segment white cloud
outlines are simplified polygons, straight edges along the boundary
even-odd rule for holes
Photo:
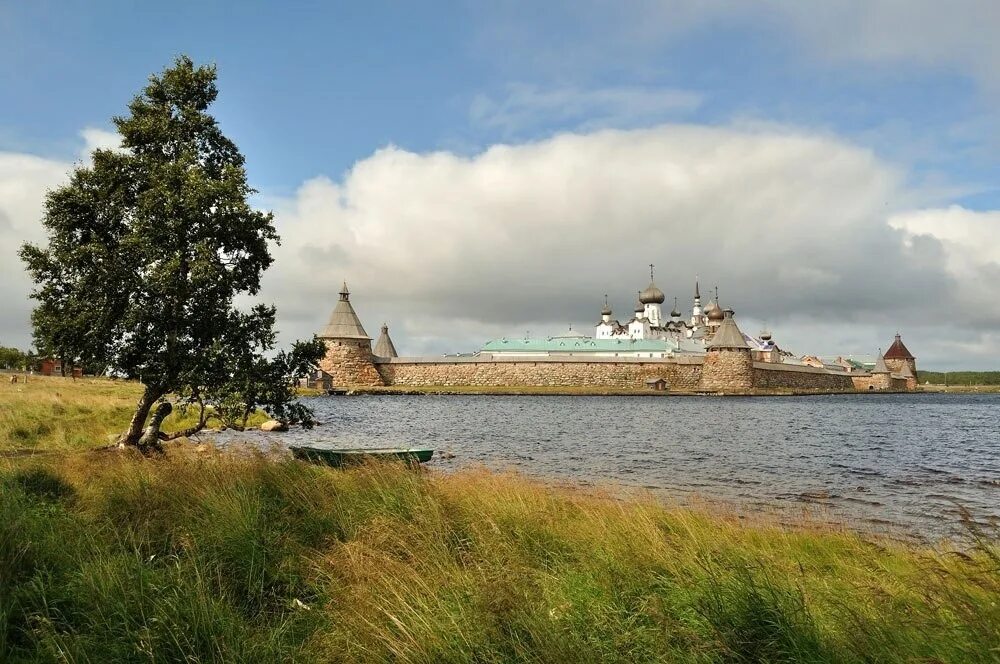
[[[799,352],[866,351],[885,345],[898,327],[923,362],[956,368],[1000,355],[1000,338],[987,332],[1000,324],[1000,298],[996,286],[998,212],[982,213],[956,208],[911,210],[905,175],[862,149],[834,138],[775,126],[755,129],[668,125],[650,129],[566,134],[533,143],[495,146],[469,158],[446,152],[419,154],[389,146],[358,162],[340,182],[320,177],[304,183],[294,197],[275,201],[276,222],[283,241],[264,280],[263,299],[277,303],[284,341],[320,330],[333,305],[342,279],[350,281],[357,309],[371,334],[388,320],[400,351],[414,353],[471,350],[492,336],[553,333],[592,325],[606,292],[619,317],[628,317],[636,290],[646,285],[648,262],[657,263],[657,284],[687,308],[695,275],[701,275],[703,290],[718,282],[723,300],[751,330],[766,323],[780,340]],[[30,285],[15,252],[22,242],[43,237],[39,223],[44,191],[65,181],[72,164],[0,152],[0,295],[8,305],[0,322],[0,343],[27,344]]]
[[[652,124],[693,111],[702,103],[701,95],[690,91],[667,89],[650,89],[639,87],[614,87],[583,90],[578,88],[545,88],[524,84],[511,84],[503,98],[495,99],[485,95],[477,95],[470,107],[471,120],[476,124],[501,130],[507,135],[513,135],[525,129],[531,129],[555,123],[562,128],[569,126],[584,130],[611,126],[622,128]]]
[[[65,180],[71,164],[18,153],[0,152],[0,299],[4,304],[4,312],[0,319],[0,345],[15,345],[25,348],[31,340],[29,319],[32,306],[27,298],[31,285],[17,254],[20,245],[27,241],[38,241],[44,237],[40,223],[45,192]]]
[[[942,246],[944,257],[943,266],[947,274],[959,285],[954,294],[957,306],[968,313],[965,319],[969,323],[996,326],[1000,321],[997,312],[1000,300],[1000,211],[980,212],[966,209],[959,206],[953,206],[943,209],[926,209],[901,213],[889,218],[889,225],[905,234],[905,247],[910,248],[921,241],[932,240]]]
[[[80,158],[85,161],[90,161],[91,153],[96,149],[116,150],[121,150],[121,137],[118,133],[98,128],[89,127],[82,130],[80,134],[84,141],[84,145],[80,152]]]
[[[784,338],[799,351],[835,349],[844,341],[861,346],[844,350],[867,352],[886,343],[898,326],[933,358],[942,324],[927,303],[946,302],[970,285],[945,265],[953,248],[937,237],[919,236],[886,222],[912,199],[902,174],[867,151],[838,140],[774,127],[763,131],[671,125],[651,129],[567,134],[523,145],[498,145],[470,158],[444,152],[417,154],[390,146],[357,163],[341,183],[322,178],[305,183],[295,197],[276,207],[283,242],[275,267],[265,279],[265,295],[278,302],[285,332],[299,336],[320,329],[344,277],[351,283],[357,306],[370,332],[387,319],[402,351],[470,350],[494,334],[543,334],[592,324],[605,291],[619,316],[628,317],[636,290],[646,285],[647,263],[656,262],[658,285],[687,306],[696,273],[704,286],[719,283],[723,300],[749,321],[768,321],[774,330],[809,330],[809,336]],[[978,319],[1000,321],[1000,305],[977,303]],[[938,343],[942,359],[955,354]]]
[[[45,193],[50,189],[66,182],[74,164],[68,161],[43,158],[28,154],[0,151],[0,301],[4,301],[4,312],[0,320],[0,344],[27,347],[30,342],[30,312],[34,303],[27,298],[32,286],[18,255],[19,247],[26,242],[41,242],[44,238],[44,230],[41,223]],[[121,139],[116,133],[94,128],[86,128],[79,133],[84,145],[77,156],[83,163],[89,162],[92,149],[119,149]]]

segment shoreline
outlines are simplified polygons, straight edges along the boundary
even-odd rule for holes
[[[660,391],[649,389],[617,389],[578,387],[548,387],[542,386],[500,387],[457,386],[398,387],[394,386],[378,387],[353,387],[335,388],[328,391],[316,390],[305,396],[409,395],[528,396],[619,396],[642,397],[783,397],[845,395],[872,396],[892,394],[904,394],[911,395],[936,393],[936,390],[893,390],[871,391],[847,390],[757,390],[744,392],[694,391]]]

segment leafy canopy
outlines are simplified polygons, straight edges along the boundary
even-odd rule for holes
[[[274,347],[275,307],[258,305],[245,312],[233,306],[236,296],[258,294],[262,272],[273,262],[267,244],[279,241],[270,213],[254,210],[246,199],[255,192],[248,184],[242,154],[207,111],[218,95],[215,66],[198,66],[182,55],[169,69],[151,77],[145,89],[130,103],[128,115],[113,119],[122,140],[120,150],[94,150],[92,165],[76,167],[68,184],[49,192],[42,221],[48,232],[48,246],[25,245],[20,253],[37,285],[33,295],[39,303],[32,316],[38,350],[143,381],[148,402],[174,392],[196,400],[236,390],[233,379],[249,384],[248,376],[276,369],[262,355]],[[313,361],[321,349],[314,343],[302,346]]]

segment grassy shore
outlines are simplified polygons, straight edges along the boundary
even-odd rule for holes
[[[924,391],[933,392],[956,393],[1000,393],[1000,385],[962,385],[924,384],[919,387]]]
[[[470,471],[442,475],[391,465],[335,470],[295,462],[280,454],[196,452],[190,445],[170,445],[167,456],[149,459],[115,451],[80,451],[123,425],[133,386],[78,382],[55,397],[15,403],[4,391],[2,442],[19,427],[35,432],[17,444],[62,451],[40,456],[0,456],[0,661],[202,661],[585,662],[624,661],[990,662],[1000,658],[1000,558],[995,540],[922,548],[817,526],[782,528],[764,521],[748,523],[727,514],[674,508],[651,500],[627,500],[549,486],[514,475]],[[40,417],[38,408],[50,415],[45,433],[26,424]]]
[[[91,377],[75,379],[59,377],[29,376],[25,384],[22,373],[17,383],[9,383],[9,374],[0,374],[0,434],[0,454],[84,450],[107,444],[126,429],[141,392],[140,385],[131,381],[120,381]],[[182,429],[197,423],[197,410],[182,413],[178,410],[168,417],[162,429],[168,432]],[[248,422],[248,426],[256,426],[268,418],[262,413],[256,413]]]

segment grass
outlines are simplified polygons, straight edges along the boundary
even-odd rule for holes
[[[126,428],[141,392],[139,383],[88,377],[75,380],[61,377],[30,376],[27,382],[9,383],[8,373],[0,375],[0,453],[66,451],[88,449],[107,444]],[[188,413],[174,412],[164,423],[164,432],[182,429],[197,423],[197,409],[189,409]],[[259,411],[248,421],[248,426],[256,426],[268,418]]]
[[[623,501],[544,486],[517,476],[472,471],[449,475],[423,473],[388,464],[340,471],[257,455],[175,454],[153,461],[112,453],[70,454],[53,463],[7,461],[0,475],[0,661],[255,661],[532,662],[995,661],[1000,655],[1000,563],[995,545],[933,551],[866,540],[850,532],[784,529],[666,507],[651,501]]]
[[[959,393],[996,393],[1000,392],[1000,386],[996,385],[954,385],[932,384],[922,384],[919,388],[925,391],[936,392]]]
[[[760,520],[750,523],[719,512],[680,509],[638,497],[627,500],[534,482],[517,475],[470,471],[439,475],[385,464],[336,471],[255,452],[220,453],[173,443],[164,457],[146,459],[132,453],[92,449],[123,427],[138,389],[133,384],[51,380],[0,391],[0,446],[53,452],[39,456],[0,455],[0,662],[239,661],[512,662],[994,662],[1000,660],[1000,556],[996,542],[972,530],[970,543],[924,548],[805,523],[793,529]]]

